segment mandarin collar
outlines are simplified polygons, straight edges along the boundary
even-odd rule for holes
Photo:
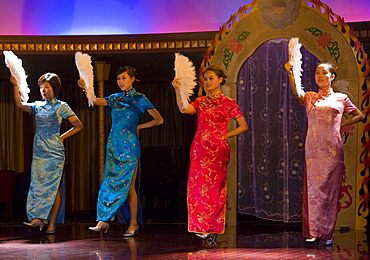
[[[221,90],[215,93],[216,94],[211,93],[207,96],[211,99],[217,98],[223,95],[223,93]]]
[[[333,89],[331,87],[327,90],[319,89],[318,92],[320,95],[326,97],[334,93]]]
[[[55,97],[53,97],[53,98],[49,100],[45,99],[44,100],[46,104],[54,104],[58,102],[58,99]]]
[[[132,95],[137,91],[133,88],[132,88],[127,91],[125,91],[121,92],[125,95],[123,96]]]

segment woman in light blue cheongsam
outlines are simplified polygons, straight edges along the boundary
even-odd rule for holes
[[[36,128],[36,132],[33,144],[33,155],[31,169],[31,180],[27,200],[27,216],[30,222],[23,223],[32,227],[40,227],[40,232],[45,224],[49,219],[49,225],[47,231],[48,234],[54,234],[59,210],[61,203],[60,187],[63,171],[65,159],[63,140],[77,133],[83,128],[83,124],[71,109],[67,103],[57,99],[61,85],[60,77],[53,73],[46,73],[38,79],[38,83],[43,101],[37,101],[33,103],[27,103],[21,102],[17,81],[13,75],[10,80],[14,88],[14,99],[17,107],[35,116]],[[72,124],[72,128],[60,136],[60,127],[63,119],[67,119]]]
[[[94,104],[107,107],[111,110],[112,124],[106,147],[106,157],[104,171],[104,177],[99,191],[97,205],[97,221],[99,221],[95,227],[89,227],[94,231],[107,231],[109,227],[109,222],[113,221],[119,212],[122,212],[125,220],[129,225],[128,230],[122,235],[128,237],[137,235],[140,222],[140,211],[138,215],[138,196],[135,187],[141,150],[138,135],[139,130],[163,124],[162,117],[145,95],[136,91],[133,87],[133,83],[136,78],[136,74],[131,66],[120,67],[116,74],[117,78],[117,83],[122,92],[113,94],[104,98],[97,98]],[[138,124],[140,117],[144,112],[148,112],[153,118],[152,120],[142,124]],[[84,89],[86,85],[81,78],[78,83],[80,87]]]

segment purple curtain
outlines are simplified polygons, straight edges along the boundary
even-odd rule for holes
[[[259,218],[288,223],[301,221],[301,198],[304,157],[304,142],[306,134],[306,119],[305,110],[291,92],[288,82],[287,74],[284,68],[284,64],[288,59],[288,39],[275,39],[264,43],[256,51],[244,64],[239,72],[238,79],[238,102],[249,126],[249,130],[238,138],[238,180],[239,184],[238,209],[239,213],[253,215]],[[302,54],[303,68],[302,84],[306,90],[317,90],[314,80],[314,71],[319,60],[311,54],[302,46],[301,50]]]

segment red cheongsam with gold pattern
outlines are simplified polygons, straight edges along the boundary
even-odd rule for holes
[[[191,104],[195,109],[198,114],[197,129],[190,150],[190,164],[188,180],[188,192],[187,196],[188,206],[188,228],[189,232],[204,233],[224,233],[226,206],[226,171],[230,156],[229,144],[226,135],[230,118],[236,119],[238,117],[243,116],[238,106],[235,101],[219,92],[217,95],[212,95],[198,98]]]

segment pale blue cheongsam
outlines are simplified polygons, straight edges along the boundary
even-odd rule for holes
[[[104,172],[104,177],[99,191],[97,205],[97,221],[111,221],[115,218],[121,209],[123,214],[125,223],[130,221],[130,215],[127,198],[129,193],[130,186],[136,167],[139,167],[139,160],[141,152],[140,145],[136,130],[140,118],[143,113],[150,109],[154,109],[154,107],[144,94],[137,92],[133,88],[125,92],[113,94],[105,98],[108,104],[107,108],[111,109],[112,124],[106,147],[106,158]],[[138,213],[140,223],[140,209]]]
[[[75,115],[66,102],[61,101],[56,98],[46,101],[36,101],[31,105],[32,110],[31,114],[35,115],[36,129],[33,146],[33,156],[31,168],[31,179],[27,202],[27,214],[29,221],[35,218],[47,220],[52,207],[61,181],[65,159],[64,146],[60,139],[60,128],[62,120]],[[57,222],[62,222],[62,219]]]

